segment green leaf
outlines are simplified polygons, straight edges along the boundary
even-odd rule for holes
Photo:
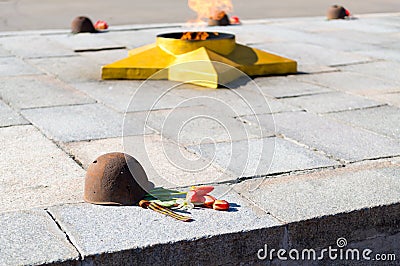
[[[144,199],[157,199],[162,201],[166,201],[173,200],[178,198],[182,198],[186,197],[187,192],[183,192],[175,190],[166,189],[161,187],[157,187],[159,188],[155,188],[152,190],[147,194],[146,194]]]

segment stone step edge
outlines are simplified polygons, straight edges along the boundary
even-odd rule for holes
[[[282,225],[251,230],[224,234],[201,238],[184,240],[106,253],[84,256],[82,260],[72,259],[64,261],[50,263],[45,265],[156,265],[186,265],[194,262],[198,265],[220,265],[257,264],[264,263],[257,257],[257,253],[267,245],[277,250],[283,248],[287,250],[294,249],[300,250],[305,249],[321,249],[329,246],[336,247],[339,238],[344,238],[348,244],[361,242],[367,240],[389,236],[397,234],[400,242],[400,203],[391,204],[362,209],[287,223]]]

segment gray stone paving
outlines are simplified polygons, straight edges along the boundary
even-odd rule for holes
[[[328,120],[314,114],[303,112],[298,112],[294,113],[285,113],[275,114],[274,118],[277,134],[281,134],[304,144],[313,149],[316,149],[334,158],[344,160],[349,162],[400,155],[400,146],[398,140],[396,140],[361,129],[349,126],[332,120]],[[267,130],[271,130],[270,115],[258,115],[257,117],[260,121],[260,125]],[[254,121],[254,116],[244,117],[250,121]]]
[[[103,82],[79,83],[74,85],[76,88],[86,93],[97,100],[109,106],[122,113],[127,112],[134,112],[150,110],[168,109],[180,105],[186,106],[182,102],[187,99],[168,91],[170,86],[175,85],[173,82],[161,81],[156,81],[152,82],[148,85],[142,81],[121,81],[120,83],[116,83],[113,81],[101,81]]]
[[[145,31],[147,32],[139,31],[120,31],[110,32],[110,38],[112,38],[113,42],[114,42],[120,45],[125,46],[129,49],[131,49],[145,45],[151,43],[155,41],[154,35],[155,36],[160,33],[160,29],[149,29]]]
[[[303,82],[299,82],[293,75],[288,77],[261,77],[256,79],[256,83],[261,90],[263,94],[277,98],[295,97],[305,95],[312,95],[322,93],[331,92],[331,90],[325,87],[313,84]]]
[[[299,43],[288,43],[284,42],[282,43],[271,43],[267,45],[256,45],[256,47],[270,52],[276,53],[289,58],[292,58],[297,61],[301,62],[302,65],[307,65],[312,64],[332,66],[359,63],[371,61],[370,57],[347,52],[339,52],[333,49],[328,49],[319,45]]]
[[[196,260],[203,264],[259,264],[255,253],[267,243],[273,247],[325,247],[333,244],[339,236],[348,237],[349,243],[359,246],[369,240],[396,242],[400,229],[399,165],[400,161],[399,116],[399,14],[361,15],[358,20],[327,21],[320,17],[251,21],[235,27],[214,27],[213,31],[232,31],[240,42],[298,60],[299,74],[279,77],[253,77],[260,90],[251,82],[243,83],[233,89],[206,89],[163,80],[147,82],[138,90],[143,81],[100,81],[101,66],[125,57],[129,49],[153,42],[157,33],[184,30],[178,25],[162,25],[122,26],[105,33],[72,35],[65,31],[20,32],[0,34],[0,154],[3,159],[0,164],[0,264],[36,264],[56,262],[75,265],[77,259],[89,264],[187,264]],[[138,159],[155,185],[184,189],[195,184],[214,184],[219,198],[230,200],[233,208],[228,212],[195,209],[191,212],[196,221],[186,224],[138,207],[105,207],[86,204],[82,199],[85,170],[98,155],[114,151],[125,151]]]
[[[78,253],[72,245],[67,240],[65,236],[59,229],[50,216],[44,210],[32,210],[24,212],[9,212],[0,214],[0,243],[1,249],[0,264],[3,265],[36,265],[48,263],[61,262],[67,260],[78,260]]]
[[[93,61],[93,62],[101,65],[105,65],[111,63],[109,62],[114,62],[121,59],[122,58],[126,57],[127,53],[127,49],[112,49],[110,50],[103,50],[92,52],[94,51],[86,52],[77,52],[77,54],[89,60],[89,62]]]
[[[400,107],[400,93],[386,93],[388,94],[384,94],[376,95],[372,96],[372,98],[378,101],[379,101],[383,102],[388,103],[394,106]]]
[[[53,41],[47,37],[34,35],[32,36],[19,36],[7,38],[1,38],[0,43],[4,48],[14,55],[26,58],[44,57],[57,56],[69,56],[74,55],[74,52],[69,49],[62,44]]]
[[[98,80],[100,75],[100,69],[101,65],[80,55],[75,56],[61,57],[35,58],[26,60],[31,64],[41,69],[47,73],[58,78],[63,81],[71,83],[73,82],[88,81]],[[92,67],[96,65],[98,67]]]
[[[262,88],[259,88],[258,80],[255,82],[249,82],[244,85],[237,88],[227,89],[219,89],[219,90],[203,88],[197,88],[193,85],[186,85],[178,86],[170,92],[175,98],[176,96],[183,97],[187,101],[183,101],[179,106],[201,105],[214,110],[218,113],[222,112],[230,115],[228,116],[235,117],[253,114],[276,113],[288,111],[298,111],[302,109],[292,105],[288,105],[281,101],[277,100],[272,97],[266,97],[263,93]]]
[[[15,125],[29,124],[29,122],[27,121],[16,112],[14,111],[7,105],[2,101],[0,101],[0,127],[5,127]]]
[[[343,111],[355,109],[361,109],[378,106],[382,105],[382,103],[367,99],[363,97],[348,94],[341,92],[334,92],[330,93],[327,93],[315,95],[283,99],[282,101],[291,105],[298,106],[310,112],[317,113],[325,113]]]
[[[248,140],[230,143],[205,144],[198,146],[193,146],[189,148],[207,158],[214,161],[224,169],[229,169],[236,175],[242,177],[248,177],[260,175],[273,174],[317,168],[339,165],[337,161],[331,160],[306,148],[300,146],[283,139],[277,138],[265,138],[267,139]]]
[[[22,60],[22,59],[14,57],[0,57],[0,77],[9,76],[30,75],[32,75],[41,74],[42,72]]]
[[[379,59],[388,60],[392,60],[398,62],[400,62],[400,57],[398,54],[398,49],[388,49],[390,48],[383,49],[379,47],[372,50],[368,49],[368,50],[356,52],[359,54],[365,56],[373,57]]]
[[[171,141],[162,138],[158,135],[147,135],[143,136],[132,136],[121,138],[115,138],[87,141],[66,143],[65,148],[69,153],[74,154],[75,158],[82,164],[86,170],[89,164],[102,154],[110,152],[125,152],[129,154],[134,154],[134,156],[142,165],[151,181],[159,186],[171,187],[184,186],[190,186],[195,184],[210,183],[215,183],[235,180],[237,177],[233,175],[228,171],[218,166],[208,166],[208,161],[178,146]]]
[[[4,79],[0,79],[1,86],[0,89],[0,97],[14,108],[23,109],[42,107],[46,107],[64,105],[69,105],[89,103],[93,103],[96,101],[81,92],[75,90],[68,85],[56,79],[46,76],[31,76],[27,77],[16,77]]]
[[[396,36],[394,36],[395,33],[388,34],[386,33],[375,33],[376,38],[368,38],[369,32],[356,31],[353,29],[348,29],[337,31],[338,30],[320,29],[322,30],[315,30],[322,35],[325,39],[320,42],[325,44],[328,41],[336,40],[328,47],[333,47],[341,43],[340,47],[345,51],[356,51],[374,48],[376,44],[377,45],[381,45],[384,43],[391,42],[395,40]],[[357,40],[356,44],[352,39],[353,40]]]
[[[396,92],[400,90],[399,83],[394,81],[378,78],[371,75],[367,75],[351,72],[347,72],[343,71],[343,72],[324,73],[316,75],[304,75],[298,76],[298,80],[312,83],[324,86],[341,91],[345,91],[361,95],[380,94],[388,92]]]
[[[0,206],[1,212],[8,211],[26,209],[30,209],[34,207],[43,207],[63,203],[82,202],[83,181],[85,172],[66,154],[53,143],[42,135],[37,129],[29,125],[27,126],[16,126],[4,128],[0,128],[0,141],[1,145],[0,154],[2,159],[0,162],[0,179],[1,183],[0,188],[1,195],[0,200]]]
[[[22,114],[29,119],[32,123],[38,127],[51,139],[64,142],[95,139],[120,136],[122,135],[122,128],[123,116],[112,110],[99,104],[88,104],[86,105],[81,105],[63,106],[43,108],[29,109],[23,110]],[[134,133],[139,134],[143,133],[142,129],[138,128]]]
[[[335,67],[319,65],[311,64],[298,64],[298,73],[301,74],[312,74],[332,72],[338,71],[339,70]]]
[[[254,183],[259,184],[258,180],[244,182],[235,186],[235,190],[255,202],[266,211],[274,214],[278,218],[288,222],[298,221],[326,215],[350,211],[356,209],[360,209],[372,206],[378,206],[386,202],[396,203],[400,192],[400,182],[399,178],[400,170],[400,165],[394,165],[385,168],[369,169],[343,169],[293,177],[289,176],[275,179],[266,179],[254,190]]]
[[[30,120],[35,125],[40,128],[47,137],[53,140],[66,142],[75,141],[96,139],[126,135],[138,135],[151,133],[155,131],[148,128],[144,127],[144,122],[146,117],[146,113],[135,113],[128,115],[125,121],[126,124],[123,128],[124,119],[124,115],[100,104],[85,104],[83,105],[59,106],[53,107],[30,109],[23,110],[22,114]]]
[[[366,64],[354,65],[349,65],[340,67],[341,69],[345,71],[349,71],[363,74],[365,75],[377,77],[385,80],[386,81],[391,81],[397,83],[398,83],[398,72],[392,70],[400,69],[400,63],[395,62],[391,61],[378,61],[370,63]]]
[[[141,83],[133,81],[122,81],[119,83],[104,81],[101,82],[97,81],[92,82],[83,82],[74,84],[75,88],[85,93],[99,102],[104,104],[120,112],[125,112],[130,102],[132,96],[136,89]]]
[[[1,44],[0,46],[0,57],[6,57],[11,56],[11,55],[10,51],[9,51],[5,49],[4,48]]]
[[[58,45],[70,48],[69,50],[76,51],[86,50],[91,49],[97,49],[112,48],[121,47],[121,45],[117,44],[111,40],[107,39],[107,35],[99,34],[94,34],[86,33],[82,34],[52,35],[47,38],[60,44]]]
[[[173,238],[175,242],[201,238],[205,236],[212,237],[216,235],[234,233],[279,225],[277,220],[261,211],[256,212],[249,208],[251,204],[231,190],[223,197],[237,205],[227,212],[220,212],[210,209],[201,209],[192,211],[194,222],[190,223],[183,223],[149,210],[135,207],[107,207],[84,204],[54,207],[49,210],[70,235],[74,235],[73,241],[85,256],[94,255],[109,252],[114,252],[127,249],[139,249],[158,244],[168,244]],[[126,230],[127,226],[131,230]]]
[[[373,131],[374,132],[399,140],[400,138],[400,109],[396,107],[386,106],[381,106],[383,107],[371,108],[364,110],[359,110],[351,111],[340,113],[336,113],[328,114],[328,117],[334,118],[338,120],[344,121],[350,124]]]
[[[264,136],[272,135],[274,131],[265,131],[255,126],[250,126],[234,118],[237,113],[232,110],[230,106],[225,105],[224,113],[217,109],[213,109],[207,106],[198,106],[182,108],[178,108],[167,110],[154,111],[150,112],[146,121],[146,125],[156,130],[168,138],[175,140],[182,146],[204,143],[236,141],[251,138],[258,138]],[[219,99],[204,98],[205,101],[212,101],[216,104],[220,104]],[[125,122],[125,127],[133,126],[135,122],[129,120]],[[274,124],[271,119],[269,124]]]

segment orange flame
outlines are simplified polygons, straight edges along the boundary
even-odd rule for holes
[[[221,15],[224,16],[224,14],[231,13],[233,10],[233,6],[231,2],[231,0],[188,0],[188,4],[191,9],[196,12],[198,17],[197,20],[200,21],[211,18],[214,19],[218,19]]]
[[[182,35],[181,40],[206,40],[210,35],[206,32],[184,32]],[[217,32],[213,32],[213,35],[217,36],[220,34]]]
[[[186,32],[182,34],[181,40],[206,40],[209,35],[207,32]]]

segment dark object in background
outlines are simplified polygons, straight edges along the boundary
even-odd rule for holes
[[[208,23],[209,26],[225,26],[230,25],[230,21],[228,15],[223,11],[219,11],[213,16],[209,18]]]
[[[345,19],[349,14],[347,10],[342,6],[336,5],[334,5],[330,7],[327,12],[327,19]]]
[[[80,17],[77,17],[72,21],[71,26],[72,33],[86,33],[84,32],[94,33],[98,32],[95,28],[91,20],[87,17],[83,16],[78,16]]]
[[[145,189],[149,190],[152,189],[152,183],[150,183],[144,170],[137,160],[130,155],[118,152],[115,152],[102,155],[89,165],[86,175],[84,195],[84,200],[89,203],[105,205],[133,205],[140,201],[144,197],[146,193]]]

